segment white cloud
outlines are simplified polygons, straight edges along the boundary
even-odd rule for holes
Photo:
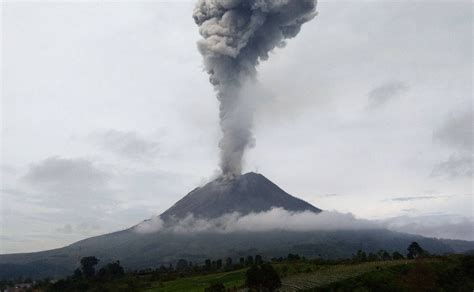
[[[357,219],[351,214],[346,214],[329,211],[324,211],[320,213],[316,213],[308,211],[300,212],[294,212],[288,211],[282,208],[272,208],[271,210],[258,213],[251,213],[243,216],[238,213],[230,213],[214,219],[206,219],[196,218],[191,214],[181,219],[173,220],[169,222],[164,222],[158,217],[154,217],[137,225],[134,229],[138,232],[145,232],[168,231],[180,233],[199,232],[221,232],[225,233],[229,232],[252,231],[285,230],[303,231],[322,230],[337,230],[377,228],[377,224],[364,219]]]
[[[469,240],[474,241],[474,217],[467,217],[456,215],[447,215],[439,214],[437,215],[413,216],[400,216],[383,220],[383,224],[388,228],[395,231],[421,235],[429,237],[453,239]]]
[[[157,232],[161,230],[163,226],[163,220],[161,220],[159,216],[155,216],[150,219],[144,221],[134,227],[134,230],[139,233],[148,233]]]
[[[132,131],[127,132],[115,130],[109,130],[107,131],[101,132],[91,135],[91,139],[99,145],[105,151],[114,153],[120,157],[132,160],[145,161],[153,161],[159,152],[159,146],[157,142],[143,137],[137,133]]]
[[[273,208],[268,211],[257,213],[252,213],[243,216],[238,213],[230,213],[214,219],[195,218],[191,213],[184,218],[165,222],[156,216],[135,226],[134,230],[139,233],[166,232],[182,233],[203,232],[229,233],[236,232],[257,232],[277,230],[292,231],[321,231],[342,230],[387,229],[399,232],[415,234],[430,237],[469,240],[474,240],[474,218],[454,215],[400,216],[382,220],[369,220],[357,218],[353,214],[333,211],[324,211],[320,213],[306,212],[292,212],[279,208]]]
[[[473,175],[473,167],[474,145],[473,143],[474,139],[473,112],[472,108],[454,114],[453,113],[447,118],[440,127],[433,132],[433,140],[447,147],[451,152],[451,153],[448,159],[435,164],[431,173],[432,177],[447,177],[451,179],[464,178],[470,179]]]
[[[398,97],[407,91],[408,91],[409,87],[406,83],[398,81],[389,82],[374,88],[368,93],[368,106],[371,110],[382,106],[388,103],[394,99]]]
[[[473,112],[472,108],[463,111],[451,114],[444,122],[433,134],[433,139],[447,146],[463,151],[472,152],[473,150],[474,133],[473,118]]]
[[[100,187],[106,184],[109,175],[105,172],[99,169],[90,161],[86,159],[78,158],[69,159],[55,156],[47,158],[37,163],[32,164],[24,177],[25,181],[33,185],[43,187],[47,189],[58,188],[62,189],[71,188],[89,188]]]
[[[454,179],[455,178],[468,178],[468,179],[473,177],[473,154],[464,153],[460,154],[453,154],[445,161],[440,162],[435,165],[432,171],[431,175],[434,177],[443,177],[443,176]]]

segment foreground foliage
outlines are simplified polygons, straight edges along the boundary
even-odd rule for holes
[[[269,262],[259,255],[242,257],[234,263],[232,258],[212,260],[208,259],[200,265],[182,259],[177,262],[175,268],[171,265],[152,269],[125,272],[119,261],[99,266],[100,260],[93,256],[82,258],[81,264],[70,277],[57,281],[45,279],[34,283],[28,281],[31,291],[187,291],[204,291],[211,292],[238,291],[244,288],[254,291],[314,291],[474,291],[474,255],[432,256],[414,241],[408,248],[407,258],[398,252],[390,253],[384,250],[367,254],[360,249],[351,259],[337,260],[307,259],[296,254],[290,254],[286,257],[274,258]],[[2,281],[0,285],[1,289],[23,284],[9,283]]]
[[[308,291],[474,291],[474,256],[451,256],[449,257],[440,257],[422,260],[415,260],[412,264],[404,265],[398,265],[368,273],[342,281],[336,282],[326,286],[307,290]]]

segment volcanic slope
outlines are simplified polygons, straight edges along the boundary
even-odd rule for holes
[[[163,213],[161,214],[161,218],[165,220],[173,216],[176,218],[182,218],[191,213],[198,218],[216,218],[228,213],[237,212],[243,215],[253,212],[261,212],[270,210],[273,207],[279,207],[289,211],[301,212],[302,211],[311,211],[317,213],[321,212],[321,210],[306,202],[290,195],[276,185],[261,174],[250,172],[232,179],[225,179],[220,177],[208,183],[202,187],[196,188]]]

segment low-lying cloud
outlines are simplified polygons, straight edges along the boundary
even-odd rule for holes
[[[308,211],[300,212],[294,212],[288,211],[282,208],[272,208],[271,210],[263,212],[244,215],[237,213],[230,213],[214,219],[206,219],[196,218],[191,214],[181,219],[172,220],[169,222],[164,222],[157,216],[134,227],[136,232],[143,233],[162,231],[179,233],[202,232],[216,232],[223,233],[236,232],[269,231],[273,230],[300,231],[329,230],[367,229],[380,228],[378,224],[367,220],[357,219],[350,213],[346,214],[330,211],[325,211],[320,213],[316,213]]]
[[[383,225],[390,230],[407,233],[420,235],[429,237],[442,238],[468,240],[474,240],[474,218],[460,216],[446,215],[441,214],[439,215],[415,216],[402,216],[386,219],[383,221]]]
[[[243,215],[236,213],[230,213],[214,219],[208,219],[196,218],[191,214],[181,219],[177,219],[165,222],[158,215],[135,226],[134,231],[138,233],[169,232],[184,234],[203,232],[225,233],[240,232],[289,231],[317,231],[385,229],[430,237],[467,240],[474,240],[474,218],[445,215],[415,216],[402,216],[381,220],[371,220],[356,218],[352,213],[341,213],[334,211],[325,211],[318,213],[308,211],[300,212],[293,212],[280,208],[273,208],[268,211]]]

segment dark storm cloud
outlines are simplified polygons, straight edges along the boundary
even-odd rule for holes
[[[147,139],[139,135],[138,133],[130,131],[127,132],[115,130],[109,130],[104,132],[98,133],[91,135],[91,138],[101,146],[104,150],[112,152],[122,157],[133,160],[148,160],[153,159],[158,154],[159,146],[157,142]]]
[[[379,108],[392,100],[398,97],[402,94],[408,91],[409,87],[406,83],[398,81],[390,82],[376,87],[371,90],[368,94],[368,108],[371,109]]]

